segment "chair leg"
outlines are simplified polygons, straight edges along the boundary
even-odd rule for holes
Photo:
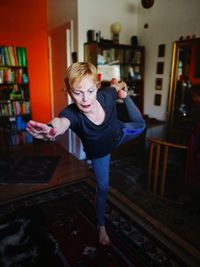
[[[149,156],[148,172],[147,183],[147,187],[148,191],[151,191],[151,180],[152,166],[153,154],[153,150],[154,146],[153,148],[153,143],[150,143]]]
[[[158,181],[159,164],[160,156],[160,144],[157,144],[156,147],[156,152],[155,167],[154,179],[153,186],[153,193],[157,194],[155,193],[157,193]]]
[[[168,155],[168,147],[166,146],[164,150],[163,161],[163,167],[161,179],[161,189],[160,196],[163,197],[164,197],[165,190],[166,176],[167,165]]]

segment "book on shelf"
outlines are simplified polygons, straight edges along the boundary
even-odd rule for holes
[[[0,103],[0,117],[2,117],[7,116],[5,117],[14,116],[30,114],[30,105],[29,101],[12,101],[8,100],[3,103]]]
[[[5,51],[3,46],[0,47],[0,51],[1,57],[0,55],[1,59],[1,66],[5,66],[6,64],[6,58]]]
[[[11,65],[13,66],[17,66],[18,65],[18,61],[16,55],[16,48],[13,46],[8,46],[8,50],[10,55]]]
[[[18,65],[21,66],[22,66],[22,57],[21,48],[20,47],[16,47],[17,56],[18,60]]]
[[[11,59],[9,50],[7,46],[4,47],[5,51],[6,63],[6,65],[11,66]]]
[[[22,62],[22,66],[26,67],[27,65],[27,61],[26,48],[22,47],[21,48]]]
[[[2,47],[0,47],[0,66],[4,65],[3,64],[2,51]]]
[[[10,134],[10,145],[14,145],[25,144],[32,143],[33,139],[31,135],[27,132],[23,131],[24,132],[21,132]]]

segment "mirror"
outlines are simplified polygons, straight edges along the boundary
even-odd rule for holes
[[[177,128],[177,125],[188,125],[195,126],[196,122],[200,120],[200,37],[195,39],[190,39],[181,41],[177,41],[173,43],[173,48],[171,74],[170,87],[169,91],[168,112],[168,123],[171,127],[175,125]]]

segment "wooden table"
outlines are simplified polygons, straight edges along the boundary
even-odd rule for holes
[[[14,161],[16,163],[22,158],[26,156],[31,156],[54,155],[58,155],[61,157],[57,167],[50,181],[46,184],[0,184],[0,201],[1,203],[10,199],[36,192],[47,189],[70,182],[81,179],[90,175],[91,175],[91,172],[85,162],[86,161],[81,161],[76,158],[55,142],[39,142],[41,143],[36,143],[25,145],[20,145],[11,147],[6,151],[7,155],[11,157]]]

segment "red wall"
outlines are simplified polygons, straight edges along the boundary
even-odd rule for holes
[[[189,71],[189,80],[191,81],[192,85],[200,85],[200,77],[195,77],[195,72],[197,68],[199,69],[198,63],[198,59],[200,54],[200,50],[198,46],[197,45],[193,45],[191,49],[191,59]]]
[[[42,122],[47,122],[51,117],[50,94],[49,69],[48,54],[48,36],[47,13],[47,0],[0,0],[0,45],[12,45],[26,47],[27,53],[28,67],[30,87],[30,93],[32,117],[34,120],[38,120]]]

